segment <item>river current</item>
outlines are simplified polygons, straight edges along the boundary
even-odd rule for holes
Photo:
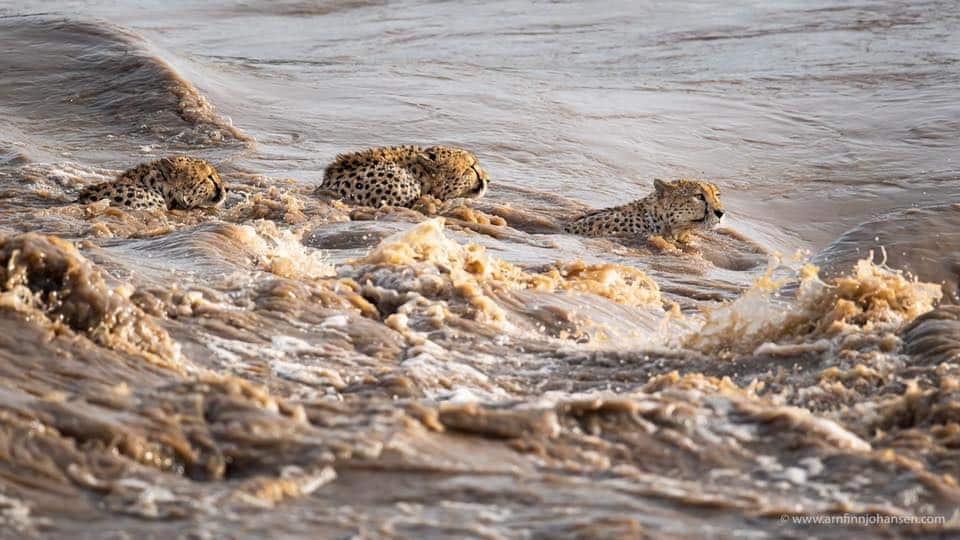
[[[213,1],[55,2],[0,2],[0,537],[371,538],[834,538],[957,534],[960,497],[960,11],[955,1],[692,0],[681,2]],[[491,176],[483,199],[414,210],[354,207],[315,196],[324,168],[338,153],[393,144],[449,144],[471,149]],[[654,178],[704,178],[720,186],[727,213],[719,229],[697,235],[691,244],[583,238],[560,233],[563,221],[586,210],[625,203],[651,192]],[[84,186],[107,180],[133,165],[171,154],[209,159],[232,188],[220,211],[136,211],[73,201]]]

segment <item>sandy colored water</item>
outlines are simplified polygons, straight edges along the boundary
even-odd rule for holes
[[[704,0],[679,3],[227,2],[0,2],[0,537],[369,538],[834,538],[955,534],[958,528],[960,405],[958,279],[959,11],[953,2],[727,2]],[[315,197],[324,166],[340,151],[396,143],[454,144],[474,150],[492,179],[482,200],[410,210],[357,208]],[[655,178],[704,177],[720,186],[728,213],[721,228],[697,236],[691,245],[579,238],[558,232],[570,215],[645,195]],[[72,202],[82,187],[109,179],[133,164],[168,154],[190,154],[214,161],[233,192],[221,211],[134,211]],[[799,520],[825,516],[848,521],[820,525]]]

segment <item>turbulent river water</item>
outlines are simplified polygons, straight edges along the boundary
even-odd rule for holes
[[[960,8],[955,1],[728,0],[568,2],[319,1],[0,2],[0,537],[433,538],[836,537],[947,535],[960,529],[960,163]],[[341,151],[406,143],[458,145],[474,151],[491,176],[490,192],[481,200],[418,210],[357,208],[315,197],[324,167]],[[591,208],[620,204],[649,193],[654,178],[702,177],[719,185],[728,212],[720,229],[698,235],[690,245],[582,238],[559,233],[562,221]],[[220,211],[135,211],[73,202],[80,190],[143,161],[179,154],[208,158],[231,186],[231,197]]]

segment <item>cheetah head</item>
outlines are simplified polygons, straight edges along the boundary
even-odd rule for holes
[[[463,149],[440,146],[431,146],[423,149],[421,162],[433,179],[426,192],[438,198],[444,200],[461,197],[472,198],[481,198],[485,193],[488,186],[489,178],[486,172],[480,165],[475,155]]]
[[[227,198],[228,188],[210,163],[202,159],[186,157],[177,157],[173,158],[164,158],[160,160],[169,180],[165,191],[171,208],[177,207],[183,209],[198,208],[213,208],[221,206]]]
[[[656,212],[664,219],[666,227],[672,237],[697,230],[708,230],[718,226],[725,212],[723,205],[719,199],[719,190],[715,185],[702,181],[684,179],[668,182],[657,179],[654,182]]]

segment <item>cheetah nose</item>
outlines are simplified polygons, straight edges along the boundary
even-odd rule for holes
[[[714,212],[714,213],[718,219],[721,219],[723,217],[724,213],[724,211],[719,209],[715,209]]]

